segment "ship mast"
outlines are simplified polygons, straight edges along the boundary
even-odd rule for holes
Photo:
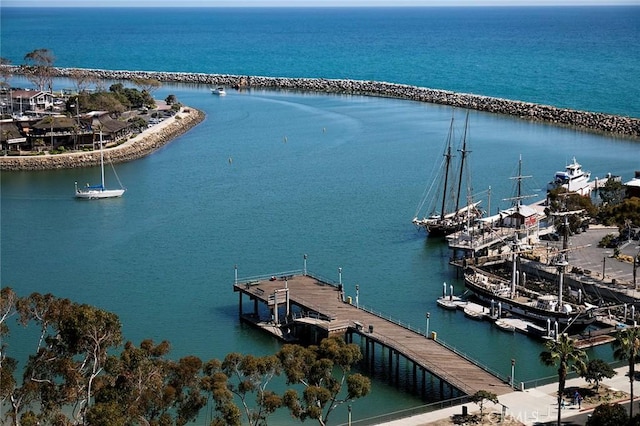
[[[465,123],[463,138],[463,142],[462,149],[457,150],[461,153],[461,158],[459,174],[456,202],[455,211],[458,212],[459,208],[459,204],[462,184],[464,168],[466,155],[471,151],[466,151],[466,141],[468,125],[468,121],[469,115],[467,111]]]
[[[522,195],[522,180],[526,178],[531,178],[531,175],[527,176],[522,176],[522,157],[520,154],[518,165],[518,175],[510,178],[516,180],[516,196],[508,198],[502,199],[505,201],[513,201],[513,204],[516,209],[516,213],[520,211],[521,201],[526,198],[535,197],[535,194],[529,195]]]
[[[444,222],[446,212],[445,208],[447,196],[447,192],[449,173],[450,164],[452,156],[451,151],[451,142],[453,131],[453,127],[454,119],[452,116],[449,132],[447,144],[447,150],[444,155],[446,159],[444,184],[442,202],[440,219]]]

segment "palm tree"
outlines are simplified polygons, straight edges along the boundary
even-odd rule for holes
[[[548,366],[553,366],[558,365],[558,379],[559,377],[557,397],[558,405],[557,425],[561,425],[561,414],[562,400],[567,376],[570,365],[578,372],[582,371],[586,368],[585,361],[587,357],[586,353],[575,346],[575,341],[566,334],[560,334],[557,339],[548,341],[544,346],[548,349],[540,353],[540,359],[542,363]]]
[[[628,373],[630,384],[630,418],[633,418],[633,403],[634,397],[633,388],[633,384],[635,377],[635,364],[639,361],[640,351],[640,330],[636,327],[629,327],[617,332],[616,339],[612,344],[614,351],[614,358],[621,360],[628,360]]]

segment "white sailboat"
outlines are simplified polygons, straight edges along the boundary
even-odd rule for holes
[[[79,188],[76,180],[75,185],[75,197],[82,199],[97,199],[121,197],[125,191],[121,184],[119,189],[106,189],[105,186],[104,160],[102,130],[100,133],[100,150],[101,182],[99,185],[88,185],[84,188]],[[120,184],[120,182],[116,174],[116,178]]]

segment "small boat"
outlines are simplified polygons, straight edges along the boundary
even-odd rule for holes
[[[79,188],[76,180],[75,185],[75,197],[81,199],[99,199],[120,197],[124,194],[125,190],[122,186],[118,189],[105,189],[104,157],[103,150],[103,143],[102,132],[100,132],[100,151],[101,183],[97,185],[88,185],[84,188]],[[116,174],[116,179],[119,181]]]
[[[221,96],[225,96],[226,94],[224,87],[220,86],[221,87],[213,88],[212,87],[211,92],[216,95]]]
[[[499,319],[495,321],[494,322],[494,323],[500,330],[508,332],[514,332],[515,330],[515,326],[507,321],[503,319]]]
[[[464,305],[466,302],[458,296],[444,296],[437,299],[437,305],[442,308],[448,310],[457,310],[458,306]]]
[[[553,180],[548,184],[547,189],[549,190],[553,190],[561,187],[565,189],[569,192],[575,192],[581,195],[588,195],[591,190],[589,181],[591,174],[590,172],[582,170],[582,166],[578,163],[574,156],[572,163],[566,165],[565,170],[556,172]]]
[[[478,305],[470,303],[466,305],[465,304],[463,311],[465,316],[466,316],[471,319],[480,321],[484,319],[485,315],[484,311],[483,313],[484,308],[479,305]],[[483,310],[478,310],[481,309]]]

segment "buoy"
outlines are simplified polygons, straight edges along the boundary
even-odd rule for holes
[[[229,164],[232,164],[233,160],[232,157],[229,157],[228,160]]]

